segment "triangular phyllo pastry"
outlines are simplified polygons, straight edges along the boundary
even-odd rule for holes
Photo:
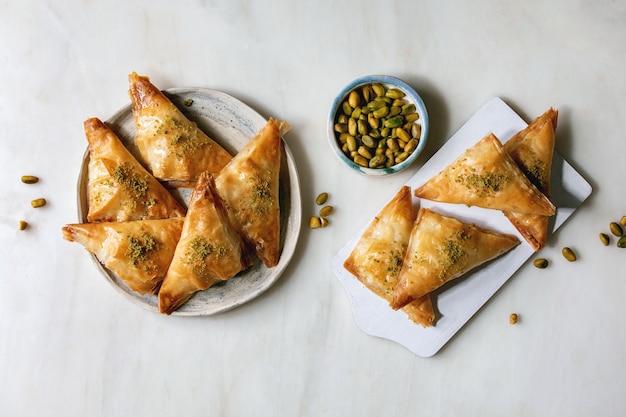
[[[550,178],[558,116],[558,111],[552,108],[537,118],[528,126],[516,134],[504,144],[504,148],[533,184],[544,194],[548,197],[550,196]],[[505,211],[506,216],[536,252],[545,245],[547,238],[549,218],[546,216]]]
[[[129,77],[130,87],[129,93],[137,132],[135,143],[139,150],[143,164],[160,180],[169,182],[173,186],[193,188],[201,172],[207,171],[216,175],[232,157],[226,150],[201,130],[191,121],[157,88],[150,82],[149,78],[133,72]]]
[[[251,265],[241,238],[231,226],[221,201],[215,191],[212,176],[207,173],[202,173],[191,196],[180,239],[176,247],[173,259],[161,286],[158,297],[159,312],[170,314],[187,301],[194,293],[206,289],[219,282],[230,279]]]
[[[185,215],[185,210],[169,191],[150,174],[134,157],[110,128],[97,118],[90,118],[84,122],[84,127],[89,146],[88,181],[88,194],[89,206],[87,218],[87,222],[110,221],[124,221],[181,217]]]
[[[467,150],[451,164],[420,187],[414,191],[415,196],[426,199],[441,202],[463,204],[498,210],[537,214],[550,216],[555,214],[555,206],[527,178],[509,155],[505,152],[501,143],[491,132]]]
[[[232,224],[245,240],[254,250],[266,267],[272,267],[278,264],[280,253],[280,220],[279,179],[281,164],[282,141],[280,137],[290,129],[288,123],[270,118],[266,124],[235,156],[220,172],[215,181],[218,192],[224,201]]]
[[[143,295],[148,294],[155,294],[168,268],[173,256],[175,248],[180,236],[184,219],[179,217],[169,219],[129,221],[130,222],[108,222],[77,224],[68,224],[62,228],[63,235],[66,240],[79,243],[96,256],[100,263],[113,272],[126,283],[130,289]]]
[[[519,244],[517,237],[486,229],[476,225],[465,223],[452,217],[444,216],[429,209],[421,208],[414,226],[395,291],[392,307],[397,309],[435,290],[450,281],[463,275],[472,269],[503,254]]]
[[[383,208],[368,226],[344,263],[345,269],[352,273],[358,280],[370,290],[390,303],[393,299],[395,289],[406,252],[415,219],[415,214],[412,201],[411,191],[408,186],[403,186],[398,192]],[[426,295],[406,305],[403,310],[411,320],[425,327],[431,326],[434,320],[434,312],[430,296]]]

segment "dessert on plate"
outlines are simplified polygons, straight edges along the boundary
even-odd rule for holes
[[[213,177],[208,172],[201,174],[192,194],[179,241],[176,246],[172,261],[163,280],[158,296],[158,306],[161,313],[170,314],[181,306],[195,293],[208,288],[217,283],[230,279],[251,265],[250,260],[240,237],[231,225],[221,201],[214,188]]]
[[[266,124],[235,156],[220,172],[215,179],[217,192],[224,202],[230,220],[235,229],[268,268],[277,265],[280,257],[280,222],[279,179],[281,164],[282,141],[281,136],[291,128],[288,123],[270,118]]]
[[[201,173],[207,171],[215,175],[229,162],[232,156],[220,145],[201,130],[196,123],[189,120],[171,100],[150,82],[149,78],[133,72],[129,77],[130,88],[129,93],[132,103],[132,109],[137,133],[135,141],[141,156],[141,161],[151,172],[158,179],[176,187],[194,187]]]
[[[183,217],[178,218],[129,221],[125,222],[107,222],[76,224],[65,225],[62,229],[64,238],[69,241],[80,243],[91,253],[108,269],[114,272],[132,290],[143,295],[152,295],[157,292],[172,259],[176,245],[180,237],[183,224]]]
[[[104,123],[96,118],[90,118],[84,122],[84,127],[89,146],[88,181],[88,193],[89,205],[87,217],[87,222],[110,221],[124,221],[181,217],[185,216],[185,210],[166,188],[145,169],[128,150],[113,131]]]

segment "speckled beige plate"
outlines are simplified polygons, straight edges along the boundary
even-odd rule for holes
[[[301,223],[301,203],[299,179],[293,157],[286,143],[284,142],[280,180],[281,236],[281,255],[278,265],[272,268],[267,268],[257,259],[252,267],[229,280],[197,293],[185,304],[172,314],[186,316],[211,315],[229,310],[255,298],[272,286],[279,278],[291,259],[298,239]],[[242,102],[224,93],[214,90],[198,88],[176,88],[163,91],[181,111],[190,119],[196,122],[201,129],[230,152],[236,154],[268,121]],[[133,154],[139,155],[134,143],[136,132],[130,104],[121,109],[106,122]],[[158,312],[157,296],[143,296],[129,289],[117,275],[107,269],[92,255],[94,260],[107,280],[124,296],[133,303],[152,311]],[[87,192],[89,155],[87,150],[84,157],[78,181],[78,214],[80,222],[85,222],[88,210],[88,199]],[[181,201],[188,203],[191,192],[190,188],[173,191]],[[183,103],[188,99],[194,100],[189,107]]]

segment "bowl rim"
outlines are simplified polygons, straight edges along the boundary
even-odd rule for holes
[[[350,168],[362,174],[372,176],[386,176],[402,172],[412,164],[422,152],[426,144],[429,131],[429,121],[427,109],[420,95],[407,83],[401,79],[394,76],[386,75],[367,75],[356,78],[346,85],[337,95],[333,101],[329,112],[327,126],[327,139],[336,156],[346,165]],[[372,83],[380,83],[393,85],[402,89],[414,101],[420,117],[422,130],[419,143],[414,152],[404,161],[391,167],[375,168],[364,167],[351,160],[341,151],[336,138],[334,128],[334,121],[340,104],[349,93],[360,86]]]

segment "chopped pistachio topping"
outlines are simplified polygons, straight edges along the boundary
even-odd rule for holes
[[[447,266],[452,266],[458,264],[466,253],[463,250],[459,245],[456,240],[448,240],[444,242],[444,247],[445,261]]]
[[[256,199],[265,199],[270,197],[270,182],[267,180],[259,180],[254,187],[253,192],[255,200]]]
[[[401,253],[397,250],[394,250],[389,253],[389,259],[387,265],[387,270],[389,274],[395,276],[399,275],[403,262],[403,258]]]
[[[158,243],[154,237],[145,232],[139,237],[128,235],[126,238],[129,244],[125,254],[126,257],[130,258],[133,266],[137,267],[141,263],[146,261],[151,253],[158,249]]]
[[[250,206],[253,211],[259,214],[266,214],[271,206],[272,202],[271,193],[271,184],[269,180],[265,179],[254,179],[255,182],[252,188],[251,201]]]
[[[545,178],[545,171],[546,167],[545,164],[538,160],[534,160],[533,163],[528,165],[523,168],[524,173],[535,186],[539,188],[539,190],[544,191],[546,187],[546,183],[542,180]]]
[[[480,174],[476,173],[471,173],[466,175],[460,175],[454,180],[458,183],[464,184],[467,187],[472,189],[482,196],[485,196],[499,191],[504,183],[507,181],[507,177],[503,174],[487,173]]]
[[[148,209],[156,205],[157,203],[155,199],[153,198],[149,198],[145,200],[144,200],[142,204],[143,204],[145,209]]]
[[[524,155],[515,155],[514,158],[515,162],[520,166],[523,172],[533,185],[535,185],[540,191],[544,191],[547,185],[544,180],[546,177],[547,166],[537,155],[535,151],[531,149],[525,149]]]
[[[463,269],[464,259],[467,255],[462,246],[461,241],[465,241],[471,239],[471,235],[462,230],[460,233],[452,236],[441,245],[440,250],[443,256],[443,262],[440,264],[441,268],[439,275],[439,279],[445,279],[451,271]]]
[[[193,124],[188,122],[171,117],[167,117],[164,121],[157,126],[155,130],[155,135],[172,135],[170,141],[170,145],[177,147],[176,156],[179,158],[193,153],[204,146],[210,146],[210,141],[205,137],[201,137]]]
[[[214,246],[203,237],[201,236],[196,236],[192,241],[189,249],[186,255],[187,258],[186,263],[191,266],[193,273],[199,277],[206,277],[209,273],[207,269],[206,259],[211,255],[216,258],[220,258],[226,254],[227,250],[224,246]]]
[[[137,172],[134,172],[130,164],[125,163],[116,167],[113,171],[113,177],[117,182],[119,184],[129,191],[134,200],[144,198],[148,190],[148,186],[146,178],[142,178]]]
[[[212,253],[213,249],[212,245],[206,241],[206,239],[200,236],[198,236],[192,241],[191,246],[191,255],[193,259],[199,260],[203,260]]]

